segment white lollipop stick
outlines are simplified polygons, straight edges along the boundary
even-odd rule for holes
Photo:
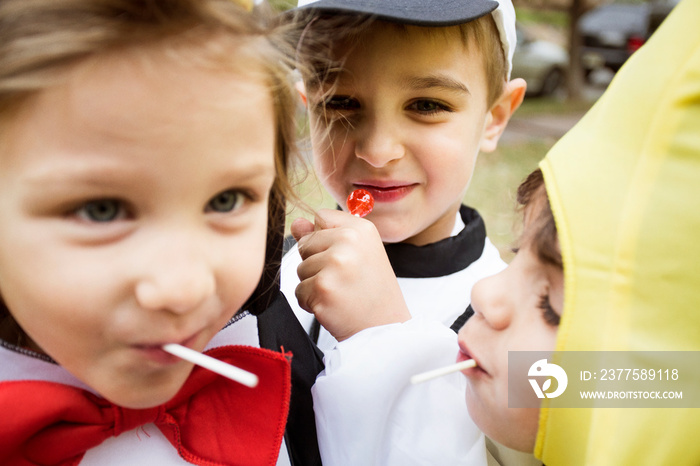
[[[170,343],[162,346],[163,350],[178,357],[242,384],[252,388],[258,384],[258,376],[250,372],[244,370],[232,365],[178,344]]]
[[[469,368],[478,366],[474,359],[469,359],[452,365],[440,368],[415,375],[410,380],[411,384],[417,384],[442,376]]]

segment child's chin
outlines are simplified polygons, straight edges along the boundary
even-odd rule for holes
[[[169,392],[162,394],[150,394],[147,396],[131,396],[127,397],[121,396],[106,398],[112,403],[121,407],[131,409],[146,409],[159,406],[165,403],[174,397],[177,391],[171,393]]]
[[[102,397],[114,404],[124,408],[135,409],[147,409],[162,405],[174,397],[180,389],[184,380],[181,382],[177,381],[159,386],[155,384],[138,387],[124,388],[120,389],[113,387],[95,387]]]
[[[531,453],[534,449],[538,425],[538,410],[531,408],[507,408],[507,401],[505,405],[497,404],[492,400],[486,400],[479,396],[477,392],[471,391],[471,387],[467,387],[466,402],[469,414],[477,426],[486,436],[502,445],[514,450]]]
[[[534,408],[509,408],[509,411],[522,411],[515,416],[508,416],[509,413],[504,413],[509,417],[504,418],[500,425],[488,432],[484,431],[485,435],[508,448],[518,451],[528,453],[532,453],[534,449],[538,427],[538,410],[536,410],[534,418],[523,411],[529,411]]]

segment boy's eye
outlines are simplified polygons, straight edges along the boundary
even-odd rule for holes
[[[408,108],[410,110],[425,114],[432,114],[446,111],[450,111],[449,107],[436,101],[432,100],[416,100],[409,105]]]
[[[233,211],[241,207],[245,199],[244,195],[241,192],[233,190],[228,190],[219,194],[210,200],[207,206],[207,211],[224,213]]]
[[[540,301],[538,307],[543,310],[543,318],[545,322],[549,325],[554,326],[558,326],[560,323],[560,317],[552,307],[550,302],[549,295],[544,295],[540,297]]]
[[[75,213],[80,219],[92,222],[110,222],[123,219],[126,214],[126,210],[120,201],[112,199],[103,199],[101,200],[91,201],[86,203],[77,209]]]
[[[347,96],[332,96],[324,101],[324,106],[326,109],[337,110],[355,110],[360,108],[359,102],[355,99],[351,97]]]

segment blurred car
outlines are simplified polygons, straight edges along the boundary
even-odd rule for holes
[[[591,10],[582,16],[579,23],[579,31],[581,35],[581,54],[583,68],[587,76],[596,68],[603,66],[608,68],[615,72],[619,69],[632,53],[641,47],[648,36],[649,16],[650,8],[647,3],[641,4],[607,4]]]
[[[616,72],[634,52],[640,48],[680,0],[653,0],[648,3],[624,4],[606,4],[589,11],[581,17],[579,24],[579,32],[581,36],[581,52],[582,66],[587,77],[595,68],[606,67]]]
[[[517,37],[517,43],[514,54],[512,76],[522,78],[527,82],[527,96],[545,96],[554,94],[564,83],[569,59],[567,50],[555,43],[535,38],[519,24],[516,29]]]
[[[652,0],[650,4],[649,23],[648,33],[651,35],[659,26],[672,10],[681,0]]]

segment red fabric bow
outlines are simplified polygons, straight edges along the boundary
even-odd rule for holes
[[[257,374],[260,382],[254,389],[246,387],[207,370],[196,366],[185,384],[174,398],[162,406],[138,410],[119,407],[82,389],[47,381],[8,381],[0,383],[0,465],[77,465],[86,451],[111,437],[153,421],[185,460],[199,465],[276,465],[286,423],[291,387],[291,370],[288,355],[263,349],[243,346],[225,346],[206,352],[211,356]]]

